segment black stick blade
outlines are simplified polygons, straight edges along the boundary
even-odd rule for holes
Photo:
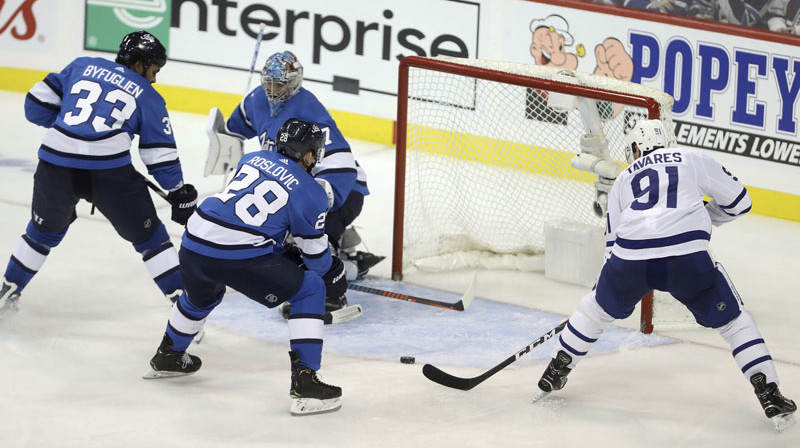
[[[452,388],[462,390],[469,390],[475,387],[480,381],[476,382],[472,379],[456,377],[445,372],[430,364],[424,364],[422,371],[423,375],[430,380],[441,385]]]
[[[456,377],[441,370],[433,365],[427,364],[423,365],[423,375],[430,380],[444,386],[461,390],[470,390],[532,350],[534,348],[542,344],[553,337],[564,329],[568,321],[565,320],[557,326],[546,333],[516,353],[507,358],[497,365],[482,374],[472,378],[464,378]]]

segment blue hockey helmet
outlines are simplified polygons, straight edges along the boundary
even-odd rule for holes
[[[277,152],[285,155],[295,161],[303,161],[307,153],[312,152],[314,156],[314,161],[306,168],[309,172],[324,156],[325,135],[317,124],[300,120],[295,118],[289,118],[281,127],[278,132],[276,144]]]
[[[303,78],[303,67],[292,52],[288,51],[284,51],[272,54],[266,61],[261,73],[261,81],[269,102],[271,111],[271,116],[278,116],[286,101],[299,91]]]
[[[138,61],[141,61],[143,67],[146,71],[153,63],[163,67],[166,63],[167,59],[166,49],[156,37],[145,30],[140,30],[127,34],[121,41],[115,62],[130,67]]]

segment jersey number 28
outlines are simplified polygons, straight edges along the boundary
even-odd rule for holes
[[[259,227],[265,223],[269,215],[276,213],[288,203],[289,194],[276,180],[264,179],[255,186],[252,193],[245,194],[235,201],[234,208],[236,216],[246,224]],[[249,165],[242,165],[237,173],[224,191],[215,196],[225,202],[236,196],[236,192],[249,187],[261,178],[259,170]]]

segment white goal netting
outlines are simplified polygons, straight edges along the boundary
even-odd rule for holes
[[[590,74],[532,65],[483,60],[409,57],[401,65],[398,117],[398,164],[404,164],[404,172],[397,177],[399,195],[396,213],[402,216],[400,229],[396,220],[393,271],[395,278],[412,269],[437,270],[473,267],[532,270],[542,270],[545,224],[559,221],[604,227],[604,217],[594,209],[613,182],[608,167],[623,168],[625,132],[643,117],[660,118],[672,129],[672,97],[661,91],[625,81]],[[596,172],[573,168],[571,161],[581,153],[605,163],[606,180]],[[402,240],[402,250],[398,255],[398,238]]]
[[[589,88],[600,96],[605,92],[625,93],[642,105],[641,98],[653,99],[659,106],[655,115],[670,122],[672,98],[663,92],[639,85],[610,78],[546,67],[492,61],[437,58],[450,65],[451,72],[411,66],[408,73],[405,158],[405,199],[403,233],[403,269],[431,257],[474,251],[496,254],[541,254],[544,249],[544,223],[558,220],[603,225],[603,219],[593,212],[596,174],[572,168],[569,161],[581,151],[581,138],[590,132],[585,127],[577,99]],[[644,107],[601,100],[596,102],[607,147],[597,149],[606,160],[622,163],[625,133],[640,117],[654,116]],[[468,68],[482,69],[496,79],[481,79],[463,71]],[[522,77],[530,81],[530,86],[510,84],[507,75]],[[554,90],[558,87],[570,97]]]

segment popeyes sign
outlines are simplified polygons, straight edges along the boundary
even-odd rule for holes
[[[18,3],[15,8],[11,1],[0,0],[0,36],[4,35],[7,30],[12,37],[18,40],[27,40],[31,38],[35,35],[37,27],[36,18],[33,11],[33,7],[37,0],[24,0]]]

